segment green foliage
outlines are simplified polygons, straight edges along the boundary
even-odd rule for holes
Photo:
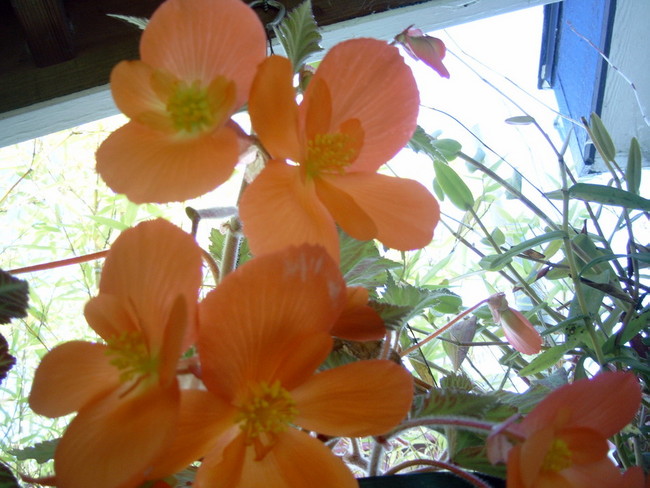
[[[385,284],[387,279],[387,271],[393,269],[400,267],[400,263],[388,259],[381,256],[374,241],[359,241],[349,236],[342,231],[339,231],[340,253],[341,258],[340,263],[340,269],[348,286],[361,286],[367,288],[372,292],[374,288]]]
[[[588,129],[590,137],[601,155],[606,161],[611,162],[615,161],[616,150],[612,139],[599,116],[593,112],[591,115],[591,124]]]
[[[116,14],[110,14],[109,12],[108,16],[121,20],[137,27],[138,29],[143,30],[145,29],[149,21],[149,19],[141,17],[132,16]]]
[[[10,468],[3,463],[0,463],[0,488],[21,488]]]
[[[9,323],[11,319],[26,317],[28,304],[28,292],[29,288],[27,282],[19,279],[0,269],[0,324],[4,324]]]
[[[274,29],[276,36],[282,45],[296,72],[298,71],[310,56],[323,50],[319,44],[322,37],[318,31],[318,27],[312,13],[311,0],[306,0],[292,11],[280,25]]]
[[[455,171],[448,165],[437,160],[433,161],[436,176],[436,180],[441,190],[458,209],[466,211],[474,206],[474,199],[470,189]]]
[[[627,190],[635,195],[639,195],[642,176],[642,163],[643,163],[640,145],[636,138],[632,138],[630,144],[628,155],[628,160],[625,175],[625,179],[627,186]]]
[[[500,254],[486,256],[479,261],[480,266],[484,269],[490,271],[496,271],[511,263],[513,257],[521,253],[541,244],[562,238],[564,234],[563,231],[557,231],[549,232],[524,241],[512,247],[507,251]]]
[[[35,444],[34,446],[21,449],[10,449],[8,452],[14,456],[19,460],[23,461],[26,460],[34,460],[40,464],[44,463],[53,459],[56,447],[58,445],[59,439],[55,439],[46,441]]]
[[[210,243],[208,249],[210,254],[218,265],[220,267],[223,254],[223,251],[227,236],[218,229],[214,228],[210,231],[209,238]],[[252,254],[248,245],[248,241],[245,239],[241,239],[239,245],[237,265],[241,265],[248,261],[252,258]]]
[[[575,199],[607,205],[619,206],[624,208],[650,211],[650,200],[642,197],[632,192],[604,185],[584,183],[576,183],[568,189],[568,196]],[[563,199],[561,190],[545,194],[552,199]]]

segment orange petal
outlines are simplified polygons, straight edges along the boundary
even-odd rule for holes
[[[378,340],[384,337],[386,330],[383,320],[376,311],[367,305],[368,296],[368,292],[365,288],[359,287],[347,287],[347,300],[345,308],[332,329],[331,334],[336,337],[349,340],[360,341]]]
[[[307,140],[312,140],[316,135],[334,132],[336,128],[331,126],[331,116],[332,106],[331,95],[328,87],[325,81],[321,78],[316,78],[311,80],[301,108],[305,115],[305,136]]]
[[[539,478],[544,460],[552,445],[555,438],[555,433],[553,427],[550,426],[540,429],[532,433],[521,446],[520,457],[520,474],[523,482],[523,486],[530,487],[534,486],[535,481]]]
[[[571,459],[574,464],[582,465],[594,463],[606,458],[609,450],[608,442],[602,435],[590,428],[570,428],[558,432],[556,437],[565,442],[571,452]]]
[[[323,180],[350,196],[377,226],[377,239],[387,246],[399,250],[410,250],[424,247],[431,241],[434,228],[439,220],[439,208],[438,203],[425,187],[416,181],[372,173],[363,172],[332,176],[322,176]],[[329,209],[338,211],[333,216],[336,221],[343,220],[348,227],[356,224],[349,222],[349,218],[336,209]],[[359,224],[362,229],[365,224],[361,220]]]
[[[442,61],[446,53],[446,47],[443,41],[437,38],[425,35],[414,35],[409,31],[405,39],[406,45],[411,51],[411,55],[420,60],[433,69],[442,77],[449,79],[450,75]]]
[[[601,461],[581,466],[576,466],[561,472],[561,474],[566,481],[566,488],[581,487],[589,488],[593,487],[604,488],[638,488],[633,484],[624,483],[629,480],[638,481],[633,478],[628,478],[623,476],[618,468],[609,458],[605,457]],[[554,488],[559,485],[553,485],[549,484],[544,488]],[[642,485],[637,487],[642,488]]]
[[[164,69],[180,79],[188,82],[199,81],[205,86],[220,75],[236,84],[237,88],[236,107],[241,106],[247,98],[257,65],[263,60],[266,54],[266,37],[264,29],[257,15],[240,0],[221,0],[217,2],[210,0],[167,0],[155,11],[142,35],[140,49],[142,60],[156,69]]]
[[[158,113],[163,117],[165,112],[165,104],[157,93],[153,90],[151,81],[154,71],[151,67],[140,61],[122,61],[113,68],[110,80],[112,95],[116,105],[129,118],[136,119],[144,113]]]
[[[252,86],[249,102],[249,112],[253,128],[263,144],[265,149],[276,159],[290,159],[297,162],[300,158],[301,153],[298,135],[298,109],[296,101],[296,94],[292,84],[293,70],[289,60],[279,56],[271,56],[260,65]]]
[[[301,427],[328,435],[353,437],[383,434],[399,423],[407,414],[411,405],[413,392],[412,377],[402,366],[387,360],[369,360],[356,362],[322,372],[315,375],[291,392],[299,412],[294,422]]]
[[[321,247],[304,245],[298,248],[293,247],[277,253],[254,258],[227,276],[216,289],[209,293],[200,305],[200,324],[198,346],[203,369],[203,379],[210,390],[228,400],[233,398],[251,382],[264,381],[271,383],[278,379],[287,390],[305,380],[326,357],[331,347],[330,329],[342,310],[346,299],[345,284],[336,265]]]
[[[136,333],[140,331],[138,320],[130,303],[119,297],[106,293],[103,293],[90,299],[86,304],[84,308],[84,314],[89,325],[100,337],[106,340],[124,333]]]
[[[532,432],[548,425],[556,424],[558,428],[579,427],[588,427],[600,433],[603,437],[608,438],[618,432],[631,421],[638,409],[641,401],[641,393],[638,381],[633,373],[627,372],[609,372],[600,374],[591,379],[582,379],[561,387],[552,392],[529,413],[519,425],[523,433]],[[616,391],[616,395],[611,395],[612,391]]]
[[[173,388],[163,389],[154,388],[124,397],[116,392],[82,409],[68,427],[58,445],[55,454],[55,466],[57,486],[72,488],[114,488],[118,486],[136,486],[145,479],[153,466],[153,459],[159,454],[174,427],[178,412],[179,400],[178,388],[175,384]]]
[[[29,398],[30,406],[36,413],[50,417],[57,417],[69,414],[78,410],[95,399],[105,395],[114,390],[120,385],[119,378],[119,371],[113,366],[109,364],[109,359],[106,353],[106,345],[77,341],[72,341],[57,346],[44,356],[36,371]]]
[[[351,171],[374,171],[391,158],[409,141],[415,129],[419,105],[419,97],[417,87],[411,71],[396,48],[382,41],[371,39],[353,39],[334,46],[323,59],[310,83],[305,94],[305,99],[311,98],[310,90],[316,90],[319,78],[325,82],[330,92],[332,105],[331,114],[331,128],[337,128],[348,119],[355,118],[360,120],[364,135],[364,145],[357,159],[349,169]]]
[[[198,291],[202,278],[201,266],[202,262],[201,250],[191,236],[172,224],[162,219],[144,222],[122,233],[114,243],[103,267],[100,284],[100,295],[107,294],[118,297],[133,308],[133,313],[153,350],[157,351],[161,344],[174,302],[180,294],[184,297],[186,309],[186,319],[191,336],[195,333],[193,329],[196,321],[196,303],[198,299]]]
[[[182,390],[181,395],[180,412],[179,419],[170,441],[165,448],[163,454],[156,459],[154,470],[148,475],[149,479],[163,478],[176,473],[203,456],[214,447],[221,435],[229,428],[233,427],[234,408],[209,392],[197,390]]]
[[[130,122],[113,132],[101,145],[96,152],[97,171],[109,187],[117,193],[123,193],[135,203],[182,201],[200,196],[217,187],[229,178],[238,159],[238,142],[236,134],[229,127],[221,127],[212,132],[193,138],[180,139],[166,133],[151,129],[135,122]]]
[[[197,477],[196,488],[248,488],[255,487],[290,488],[311,486],[316,487],[357,488],[358,484],[352,474],[340,458],[336,457],[324,444],[302,432],[292,429],[278,436],[277,442],[269,453],[260,461],[254,461],[251,447],[242,453],[244,447],[241,435],[224,453],[223,462],[200,467]],[[233,473],[241,474],[236,478]]]
[[[314,180],[318,197],[334,218],[339,226],[349,235],[358,240],[370,240],[377,237],[378,231],[377,226],[370,216],[357,204],[352,196],[341,190],[336,186],[324,178],[318,178]]]
[[[245,443],[245,437],[242,435],[238,435],[229,443],[229,436],[223,436],[216,447],[205,456],[198,470],[193,484],[194,488],[249,488],[250,485],[245,485],[241,483],[241,479],[246,461],[247,447]],[[263,480],[266,482],[262,486],[275,487],[267,480]]]
[[[318,244],[326,248],[335,260],[339,261],[339,249],[338,234],[333,219],[318,198],[312,180],[303,181],[299,168],[276,161],[269,161],[264,169],[245,190],[240,203],[240,215],[251,250],[257,255],[278,251],[290,245],[299,245],[303,243]]]
[[[542,344],[542,339],[540,334],[532,325],[529,320],[516,310],[509,308],[500,312],[502,326],[507,340],[516,350],[524,354],[536,354],[540,352]]]

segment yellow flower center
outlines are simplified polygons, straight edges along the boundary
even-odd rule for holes
[[[137,377],[143,377],[156,372],[158,364],[156,359],[150,356],[148,349],[144,341],[142,334],[138,332],[126,332],[114,337],[107,341],[108,347],[106,353],[111,359],[109,363],[117,368],[120,372],[120,380],[123,384]]]
[[[566,442],[561,439],[554,439],[554,440],[550,448],[546,454],[542,463],[541,471],[545,471],[558,472],[570,467],[572,464],[572,454]]]
[[[264,380],[251,389],[251,393],[244,403],[238,407],[239,411],[235,418],[235,423],[238,423],[246,438],[246,443],[254,447],[256,455],[255,460],[261,460],[268,453],[275,443],[277,435],[287,430],[297,414],[296,404],[289,393],[281,385],[277,379],[271,386]]]
[[[211,106],[208,89],[201,87],[199,83],[195,82],[188,84],[181,82],[177,83],[173,91],[167,101],[166,109],[176,130],[191,133],[197,133],[211,127],[215,121],[213,110]]]
[[[341,174],[347,166],[353,162],[357,155],[357,150],[354,139],[350,134],[344,133],[331,133],[327,134],[318,134],[308,142],[305,166],[308,176],[315,176],[322,172],[335,172]]]

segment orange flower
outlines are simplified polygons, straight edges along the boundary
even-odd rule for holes
[[[442,62],[446,53],[446,47],[443,41],[437,38],[426,35],[420,30],[412,26],[396,36],[395,40],[400,43],[411,57],[416,60],[420,60],[437,72],[442,77],[449,78],[450,74]]]
[[[622,476],[619,470],[608,457],[609,449],[607,439],[617,433],[631,421],[640,406],[641,394],[638,382],[634,374],[628,372],[603,373],[590,380],[582,379],[553,391],[526,416],[522,422],[508,429],[525,438],[523,442],[510,450],[508,457],[508,488],[540,488],[544,487],[571,488],[617,488],[625,485],[620,483],[623,478],[638,484],[638,473],[631,471]]]
[[[338,238],[335,222],[350,235],[360,240],[378,239],[387,246],[401,250],[420,248],[430,243],[439,215],[438,204],[426,188],[414,181],[377,174],[377,169],[395,155],[409,140],[415,128],[419,101],[417,88],[411,72],[396,48],[374,39],[355,39],[338,44],[326,55],[310,82],[301,104],[297,105],[292,84],[293,71],[289,60],[274,55],[261,64],[252,86],[249,107],[253,128],[272,159],[242,195],[240,213],[251,249],[257,255],[304,243],[322,244],[335,259],[339,259]]]
[[[502,325],[507,340],[516,350],[524,354],[535,354],[540,352],[542,343],[541,336],[526,317],[520,312],[509,307],[508,303],[503,293],[499,293],[490,297],[487,301],[487,303],[492,313],[494,321]]]
[[[156,10],[143,33],[140,46],[141,61],[123,61],[116,66],[111,75],[111,86],[115,104],[132,120],[109,136],[97,151],[97,171],[112,190],[126,195],[134,203],[180,201],[199,196],[215,188],[229,178],[239,156],[238,132],[229,121],[230,116],[246,102],[256,67],[265,57],[265,32],[256,14],[240,0],[168,0]]]
[[[177,359],[195,336],[198,289],[201,282],[201,251],[191,237],[166,221],[157,220],[141,224],[121,234],[113,245],[103,268],[98,296],[89,301],[85,309],[86,321],[106,343],[74,341],[59,345],[46,355],[37,369],[29,399],[30,405],[35,412],[52,418],[78,412],[58,444],[55,455],[56,484],[63,488],[108,488],[136,486],[147,477],[154,459],[165,445],[178,417],[180,394],[176,378]]]
[[[400,365],[384,360],[361,361],[314,374],[315,370],[327,357],[332,347],[331,328],[346,304],[346,288],[337,266],[321,247],[304,245],[253,259],[229,275],[200,305],[200,325],[198,345],[206,391],[195,391],[184,409],[184,418],[178,427],[178,438],[170,452],[183,452],[186,446],[203,445],[206,452],[195,479],[196,488],[279,487],[320,486],[347,488],[357,487],[355,479],[343,462],[306,430],[334,436],[363,436],[381,434],[395,426],[408,413],[412,396],[412,378]]]
[[[359,287],[348,287],[346,291],[346,304],[341,314],[332,328],[331,333],[333,336],[348,340],[361,341],[380,340],[386,335],[386,329],[383,320],[379,314],[367,304],[368,300],[368,292],[365,288]]]

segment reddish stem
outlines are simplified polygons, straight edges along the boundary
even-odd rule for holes
[[[15,269],[8,272],[11,274],[18,274],[39,271],[61,267],[90,261],[103,258],[108,254],[109,250],[106,250],[83,255],[72,258],[56,261]]]

